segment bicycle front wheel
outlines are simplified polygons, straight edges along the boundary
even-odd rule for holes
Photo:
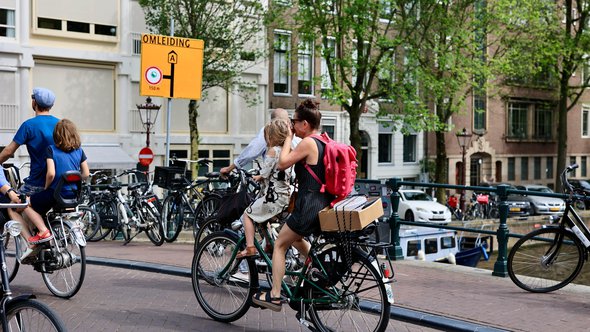
[[[66,327],[57,314],[46,305],[34,299],[19,299],[21,300],[12,301],[7,304],[6,312],[8,328],[8,331],[28,331],[37,332],[54,331],[58,332],[67,331]]]
[[[184,217],[181,195],[177,195],[171,194],[166,197],[163,203],[162,210],[162,228],[164,240],[169,243],[175,241],[180,233],[182,228]]]
[[[16,276],[18,272],[20,265],[17,256],[25,249],[27,244],[23,241],[26,241],[19,236],[14,237],[9,233],[7,233],[4,239],[4,244],[6,263],[6,267],[9,277],[9,281],[12,281]]]
[[[196,238],[200,228],[208,218],[214,215],[219,207],[221,203],[221,197],[215,194],[209,194],[200,201],[195,210],[195,215],[193,227],[193,236]]]
[[[389,321],[391,304],[388,300],[384,283],[381,274],[366,256],[356,251],[354,261],[350,269],[334,287],[338,296],[338,300],[334,301],[327,295],[312,287],[308,288],[308,297],[315,300],[309,305],[307,310],[313,323],[318,330],[323,332],[344,331],[359,331],[372,331],[381,332],[386,330]]]
[[[60,298],[69,298],[75,295],[80,289],[83,283],[85,276],[86,262],[85,247],[79,246],[69,224],[64,223],[62,228],[60,221],[56,221],[51,224],[51,229],[54,236],[50,255],[52,257],[46,259],[45,263],[49,270],[47,273],[42,273],[43,280],[51,293]]]
[[[512,248],[508,257],[508,270],[510,278],[519,287],[530,292],[550,292],[561,288],[573,281],[582,269],[584,262],[584,248],[580,242],[574,234],[562,228],[546,228],[533,231],[517,241]]]
[[[242,317],[249,309],[249,302],[254,292],[252,285],[252,277],[258,277],[253,262],[232,259],[233,253],[237,251],[237,242],[232,238],[221,232],[209,235],[201,242],[194,256],[191,269],[191,275],[193,287],[197,300],[205,313],[215,320],[223,322],[232,322]]]

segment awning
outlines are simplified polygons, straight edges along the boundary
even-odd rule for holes
[[[129,156],[118,144],[113,144],[111,145],[88,145],[90,146],[83,145],[82,147],[87,157],[87,161],[90,169],[130,169],[135,168],[138,161]]]

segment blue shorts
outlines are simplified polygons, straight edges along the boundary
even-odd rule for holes
[[[19,193],[24,194],[27,196],[31,196],[34,194],[44,191],[45,189],[44,187],[28,185],[25,181],[25,183],[19,190],[18,189]]]
[[[38,193],[34,194],[30,197],[30,204],[34,211],[38,212],[41,216],[45,216],[50,209],[56,204],[54,197],[54,189],[49,188]]]

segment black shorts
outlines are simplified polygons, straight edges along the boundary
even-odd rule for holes
[[[30,204],[33,209],[42,216],[45,216],[48,211],[54,206],[56,202],[54,198],[54,189],[49,188],[42,191],[38,193],[34,194],[30,197]]]

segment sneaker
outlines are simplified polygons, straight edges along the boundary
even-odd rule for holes
[[[29,244],[37,244],[46,242],[52,239],[54,237],[53,236],[49,230],[48,228],[46,231],[42,233],[38,233],[38,234],[28,239]]]
[[[21,262],[31,255],[34,251],[34,250],[28,247],[27,248],[22,254],[21,253],[20,260]]]

